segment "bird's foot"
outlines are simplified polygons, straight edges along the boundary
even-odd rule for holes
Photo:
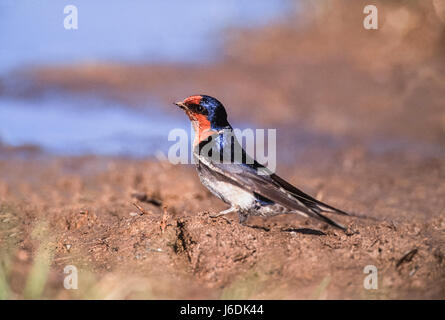
[[[246,220],[247,222],[248,215],[242,212],[239,212],[239,223],[243,225],[246,225]]]
[[[230,208],[219,212],[219,213],[214,214],[210,214],[208,215],[212,218],[215,218],[228,214],[237,210],[237,208],[235,207],[230,207]]]

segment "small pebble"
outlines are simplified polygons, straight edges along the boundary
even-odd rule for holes
[[[17,255],[18,259],[21,261],[27,261],[28,259],[28,253],[24,250],[20,250]]]

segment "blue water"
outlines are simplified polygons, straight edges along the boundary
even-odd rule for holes
[[[177,142],[167,140],[171,130],[176,129],[184,130],[189,140],[188,145],[189,149],[194,135],[188,119],[183,112],[172,105],[172,112],[167,112],[156,100],[148,101],[143,105],[131,107],[91,95],[76,95],[58,92],[49,92],[40,97],[30,100],[10,98],[0,98],[0,143],[14,146],[31,145],[37,146],[46,153],[60,155],[78,155],[89,154],[139,157],[168,155],[168,149]],[[277,129],[277,158],[280,163],[292,163],[309,151],[322,150],[326,153],[335,152],[352,144],[348,139],[312,131],[308,128],[281,127]],[[436,158],[445,156],[445,149],[440,145],[418,141],[382,137],[363,141],[362,145],[369,153],[378,155],[394,153]],[[255,124],[233,122],[234,128],[247,129],[261,129]]]
[[[227,29],[253,28],[286,18],[289,11],[295,10],[296,0],[223,0],[168,1],[136,0],[41,0],[32,1],[0,0],[0,142],[15,146],[28,144],[35,145],[50,153],[75,155],[88,154],[143,156],[154,155],[160,151],[165,154],[172,143],[168,141],[168,133],[175,128],[181,128],[189,132],[190,128],[186,117],[180,113],[164,113],[161,104],[154,100],[136,108],[105,99],[101,95],[67,94],[46,87],[43,96],[31,98],[20,97],[20,93],[28,84],[7,74],[12,71],[31,66],[92,62],[141,63],[175,62],[182,63],[208,63],[223,57],[223,48]],[[283,146],[292,145],[296,148],[280,148],[279,153],[286,159],[293,159],[314,145],[337,150],[345,144],[343,140],[307,130],[293,130],[283,128],[277,132]],[[377,154],[414,149],[435,156],[443,153],[443,149],[435,145],[426,145],[420,142],[377,139],[366,143],[366,149]],[[67,4],[76,5],[78,9],[78,30],[65,30],[63,24],[65,16],[63,9]],[[242,124],[243,128],[256,126]],[[15,97],[7,96],[6,92],[12,93]]]
[[[266,24],[284,17],[295,1],[286,0],[228,0],[220,1],[198,0],[192,1],[174,0],[164,1],[142,0],[46,0],[30,1],[0,0],[0,75],[23,66],[61,63],[65,64],[100,61],[129,62],[181,62],[194,63],[214,60],[222,56],[221,51],[224,40],[224,31],[228,28],[250,28]],[[78,8],[78,30],[65,30],[63,23],[65,16],[63,8],[70,3]]]
[[[40,147],[46,152],[57,154],[79,155],[85,154],[120,155],[142,156],[154,155],[158,152],[166,153],[170,144],[167,139],[169,130],[177,128],[188,130],[187,121],[178,115],[162,113],[160,108],[155,106],[155,102],[145,110],[131,109],[111,101],[107,101],[90,96],[74,96],[58,94],[53,94],[39,99],[32,100],[0,99],[0,135],[2,142],[13,146],[28,145],[35,145]]]
[[[179,0],[160,1],[144,0],[47,0],[30,1],[0,0],[0,142],[15,146],[30,144],[38,146],[48,152],[58,154],[93,154],[142,156],[155,154],[159,151],[166,152],[169,145],[167,139],[169,131],[174,128],[183,128],[189,130],[187,119],[181,113],[176,117],[162,112],[159,103],[152,101],[138,109],[105,100],[100,96],[65,94],[46,87],[44,97],[32,99],[20,96],[27,83],[9,76],[9,72],[34,66],[96,62],[139,63],[177,62],[182,63],[209,63],[222,57],[226,30],[232,28],[254,28],[284,18],[295,1],[285,0],[274,1],[266,0],[229,0],[219,1],[197,0],[191,2]],[[63,23],[66,14],[62,12],[66,5],[75,5],[78,10],[78,30],[65,30]],[[8,96],[6,92],[15,92],[14,97]]]

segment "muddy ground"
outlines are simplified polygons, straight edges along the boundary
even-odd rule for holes
[[[43,297],[66,298],[339,298],[444,298],[444,243],[445,221],[444,217],[445,165],[439,161],[431,161],[427,164],[414,162],[391,166],[392,159],[362,159],[351,166],[345,153],[327,165],[298,163],[298,167],[284,171],[290,180],[323,200],[356,213],[364,213],[370,217],[341,219],[350,228],[346,233],[312,221],[292,216],[248,220],[248,226],[239,225],[236,215],[225,218],[210,218],[208,213],[223,209],[223,205],[201,186],[193,169],[161,162],[98,158],[61,158],[34,160],[0,161],[0,171],[3,178],[0,191],[3,199],[1,209],[3,250],[8,244],[8,276],[12,296],[34,297],[27,284],[32,261],[42,256],[50,262],[48,283],[44,286]],[[68,265],[77,266],[80,276],[79,291],[62,290],[63,268]],[[369,291],[363,288],[364,275],[363,270],[366,265],[375,265],[378,269],[378,290]]]
[[[263,128],[278,128],[277,134],[303,128],[343,141],[339,146],[327,147],[314,139],[302,145],[289,138],[276,152],[286,155],[286,160],[278,165],[278,173],[297,186],[320,199],[359,216],[339,219],[349,227],[346,233],[313,221],[293,216],[248,219],[247,225],[240,225],[233,214],[225,218],[210,218],[209,213],[225,209],[224,205],[201,186],[192,165],[174,165],[162,160],[101,157],[97,156],[65,157],[48,155],[31,146],[18,149],[2,145],[0,163],[0,236],[2,263],[0,278],[1,296],[8,298],[163,298],[333,299],[445,298],[445,85],[442,34],[430,26],[440,22],[426,1],[414,9],[402,12],[390,7],[382,18],[382,32],[371,35],[351,26],[358,22],[333,11],[324,28],[311,25],[297,28],[290,21],[229,37],[224,59],[218,63],[202,66],[178,65],[153,65],[133,66],[101,64],[40,68],[19,71],[14,77],[28,84],[20,90],[0,86],[3,94],[35,99],[47,90],[66,90],[72,92],[92,92],[140,107],[140,102],[149,97],[156,97],[173,117],[172,102],[194,93],[206,93],[220,98],[226,105],[230,117]],[[75,265],[79,272],[79,290],[63,289],[64,269],[66,265]],[[378,290],[366,290],[363,285],[366,265],[375,265],[378,271]],[[393,17],[417,22],[394,32],[390,23]],[[286,152],[302,147],[302,153]]]

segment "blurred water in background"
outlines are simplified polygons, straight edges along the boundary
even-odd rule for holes
[[[43,95],[27,97],[19,95],[30,84],[13,77],[14,71],[27,70],[31,67],[92,63],[166,63],[205,64],[221,59],[226,30],[259,27],[288,18],[288,13],[298,9],[298,1],[286,0],[271,1],[267,0],[248,1],[244,0],[209,1],[199,0],[189,2],[176,0],[166,1],[131,0],[48,0],[30,1],[0,0],[0,148],[2,143],[13,146],[34,145],[51,154],[74,155],[90,154],[136,156],[154,155],[160,151],[166,154],[170,145],[167,139],[170,129],[179,128],[189,131],[189,122],[182,112],[164,114],[160,102],[153,98],[148,100],[139,108],[105,98],[102,93],[92,91],[88,93],[62,92],[55,88],[46,88]],[[304,153],[307,147],[337,150],[346,144],[343,139],[300,127],[280,128],[278,134],[281,159],[291,161]],[[445,154],[443,148],[430,143],[399,138],[391,139],[375,136],[370,140],[362,143],[369,152],[380,154],[392,152],[409,151],[417,154],[437,156]],[[78,8],[79,30],[64,30],[63,23],[65,16],[62,9],[70,3]],[[240,128],[258,128],[256,124],[232,122],[234,126]],[[18,93],[11,96],[7,92]]]
[[[234,0],[216,1],[196,0],[191,2],[178,0],[160,1],[134,0],[130,1],[120,0],[49,0],[29,1],[1,0],[0,5],[0,72],[10,71],[15,68],[38,64],[72,63],[98,61],[131,62],[184,62],[199,63],[216,59],[224,38],[222,33],[226,28],[253,27],[264,25],[285,16],[290,7],[290,2],[285,0],[272,1],[268,0],[249,1],[245,0]],[[70,3],[78,8],[78,30],[65,30],[63,24],[65,15],[62,10]]]
[[[191,2],[176,0],[169,1],[123,0],[81,0],[59,1],[49,0],[29,1],[1,0],[0,5],[0,73],[6,82],[11,71],[42,65],[102,62],[127,63],[155,63],[159,62],[206,63],[217,60],[221,56],[219,50],[224,42],[224,30],[231,28],[250,28],[263,25],[284,17],[291,6],[290,1],[281,0],[277,1],[261,0],[254,1],[240,0],[211,1],[199,0]],[[149,114],[134,110],[96,96],[53,93],[38,99],[24,99],[0,96],[0,142],[15,146],[30,144],[38,146],[47,152],[59,154],[94,154],[139,156],[152,155],[159,150],[166,152],[168,131],[174,127],[187,128],[188,122],[185,118],[172,119],[154,107]],[[69,4],[75,5],[78,10],[78,30],[64,30],[63,23],[65,16],[62,9]]]
[[[0,129],[0,135],[6,143],[17,146],[29,144],[43,147],[45,151],[55,154],[75,155],[88,154],[144,156],[148,154],[152,154],[157,150],[165,151],[165,144],[168,133],[171,129],[186,127],[186,122],[161,113],[158,108],[151,108],[147,110],[136,110],[93,96],[77,96],[66,94],[51,94],[37,100],[29,101],[5,98],[0,100],[0,121],[3,125]]]

